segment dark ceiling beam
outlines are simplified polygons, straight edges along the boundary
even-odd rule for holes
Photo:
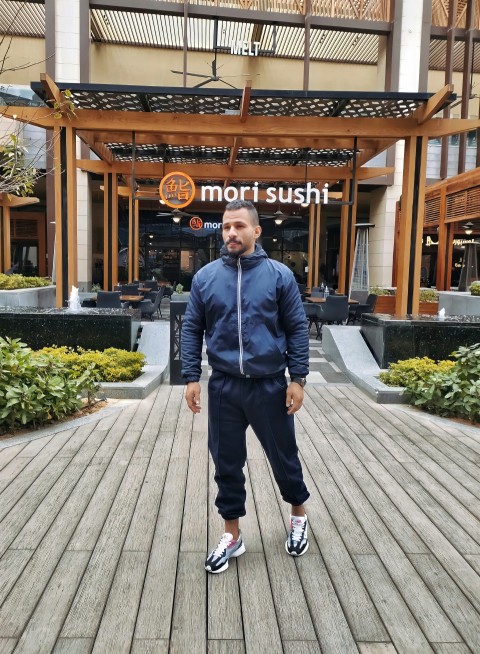
[[[285,26],[304,27],[304,14],[269,12],[189,4],[188,17],[210,19],[216,17],[222,20],[244,22],[258,24],[275,24]],[[130,0],[90,0],[90,8],[117,11],[123,11],[139,13],[151,13],[184,16],[184,3],[174,2],[165,2],[161,0],[138,0],[134,3]],[[388,35],[391,30],[391,22],[334,18],[321,16],[312,16],[311,27],[315,29],[337,30],[370,34]]]
[[[448,34],[448,27],[444,27],[432,26],[431,31],[431,38],[445,40],[447,40]],[[461,28],[455,27],[455,41],[464,41],[467,37],[467,31],[465,28]],[[473,41],[480,41],[480,29],[471,29],[471,37]]]

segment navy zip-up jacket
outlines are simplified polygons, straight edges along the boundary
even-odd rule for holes
[[[305,377],[308,373],[309,343],[306,318],[298,288],[292,273],[285,265],[269,258],[263,249],[257,245],[253,254],[247,256],[231,257],[224,246],[221,251],[221,258],[201,268],[193,278],[190,297],[182,327],[181,342],[182,374],[186,381],[199,381],[201,374],[201,360],[203,337],[205,332],[208,361],[213,369],[238,377],[272,377],[283,373],[287,367],[291,376]]]

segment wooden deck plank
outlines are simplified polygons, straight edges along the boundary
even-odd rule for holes
[[[206,609],[206,573],[204,569],[204,553],[190,552],[180,552],[178,559],[177,575],[171,633],[171,641],[170,650],[171,654],[190,654],[194,652],[200,654],[207,653],[207,637],[206,626],[207,622]],[[229,610],[227,605],[224,610]]]
[[[208,654],[245,654],[245,646],[243,640],[213,640],[208,640],[208,645],[207,650]]]
[[[347,621],[320,554],[307,555],[297,560],[297,565],[311,616],[314,624],[317,637],[323,654],[353,654],[358,652]]]
[[[56,643],[55,648],[52,654],[90,654],[93,646],[93,639],[81,638],[59,638]]]
[[[376,551],[421,627],[431,641],[436,640],[440,642],[454,642],[458,639],[458,635],[447,617],[411,564],[405,554],[379,517],[374,508],[360,491],[353,478],[348,471],[347,464],[349,458],[347,454],[343,454],[343,460],[337,455],[337,462],[330,458],[327,464],[331,473],[352,509],[358,517],[359,521],[365,532],[375,546]],[[329,449],[333,449],[330,444],[321,440],[318,447],[320,454]],[[380,466],[371,462],[370,466]]]
[[[248,463],[265,554],[268,575],[278,623],[282,640],[299,640],[312,641],[316,640],[315,632],[293,557],[289,557],[285,550],[286,532],[282,515],[279,510],[270,475],[265,461],[253,460]]]
[[[379,483],[386,483],[385,489],[402,512],[409,517],[410,522],[436,557],[447,569],[464,593],[474,605],[476,609],[480,610],[480,577],[472,573],[472,569],[465,559],[453,546],[443,534],[430,520],[386,470],[378,464],[371,463],[369,467],[371,472]]]
[[[466,555],[465,558],[476,572],[480,575],[480,556],[476,555]]]
[[[150,408],[142,432],[142,438],[140,439],[133,456],[135,458],[149,457],[154,448],[157,441],[161,425],[164,419],[168,409],[170,412],[169,403],[171,388],[165,385],[161,385],[156,392],[149,395],[150,401]],[[164,437],[167,434],[163,433]]]
[[[97,465],[88,468],[82,478],[61,510],[47,534],[20,575],[14,587],[0,608],[0,633],[4,633],[8,630],[20,635],[43,592],[63,552],[78,521],[90,499],[104,471],[104,466]]]
[[[8,446],[6,442],[2,443],[0,442],[0,471],[13,459],[18,455],[19,455],[26,445],[26,443],[16,445]]]
[[[325,504],[331,515],[336,527],[342,536],[349,552],[368,553],[373,553],[374,551],[369,540],[326,466],[323,459],[313,445],[310,439],[301,438],[301,434],[298,440],[301,452],[310,474],[314,480]]]
[[[311,494],[306,507],[308,516],[310,532],[314,534],[325,564],[342,607],[356,641],[364,640],[370,642],[389,640],[388,636],[377,610],[372,601],[359,575],[336,527],[308,470],[308,466],[303,461],[304,477]]]
[[[147,467],[147,462],[143,460],[138,460],[130,463],[123,479],[104,525],[91,556],[86,570],[67,616],[61,633],[62,637],[95,637],[121,552]]]
[[[475,652],[480,650],[480,616],[433,555],[410,555],[410,559],[417,570],[454,624],[464,642]],[[433,642],[441,642],[440,637]]]
[[[29,550],[8,550],[0,559],[0,605],[2,604],[15,584],[18,578],[32,556],[33,552]]]
[[[355,563],[379,611],[390,634],[393,643],[399,654],[425,654],[434,652],[431,647],[399,592],[395,586],[379,558],[374,555],[354,555]]]
[[[169,648],[169,640],[149,639],[142,639],[140,640],[133,640],[131,654],[168,654]]]
[[[181,533],[188,460],[177,458],[170,461],[155,530],[148,567],[137,620],[134,639],[156,639],[160,640],[169,639],[174,595],[178,556],[178,545]]]
[[[471,650],[464,644],[460,643],[450,643],[440,644],[434,643],[433,647],[436,653],[437,654],[471,654]]]
[[[399,464],[389,465],[389,473],[402,487],[432,522],[462,554],[480,554],[480,546],[476,540],[470,536],[467,530],[469,526],[479,541],[480,536],[478,532],[478,526],[474,523],[475,518],[457,503],[459,512],[461,508],[462,526],[451,515],[456,513],[451,506],[455,506],[453,497],[450,501],[443,497],[443,502],[439,502],[442,498],[438,489],[436,494],[432,495],[424,490],[422,486]],[[447,504],[450,508],[451,514],[444,508],[443,503]]]
[[[134,632],[136,620],[149,555],[145,552],[123,552],[120,558],[96,637],[93,649],[93,654],[103,654],[108,651],[117,654],[129,654]]]
[[[357,642],[360,654],[397,654],[397,651],[392,643],[358,643]]]
[[[246,651],[262,651],[274,654],[282,652],[282,644],[269,581],[265,558],[262,554],[247,552],[237,559],[241,591],[241,600]]]
[[[0,654],[11,654],[14,650],[17,643],[17,639],[4,638],[0,637]]]
[[[31,654],[35,652],[39,654],[50,654],[52,650],[79,582],[89,558],[89,552],[65,552],[59,562],[51,579],[44,590],[41,599],[20,638],[16,648],[17,654]]]
[[[283,641],[284,651],[285,654],[321,654],[320,646],[317,641]]]

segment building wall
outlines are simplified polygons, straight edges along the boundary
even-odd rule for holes
[[[46,70],[45,40],[37,38],[18,37],[14,37],[8,41],[9,45],[8,57],[5,62],[4,69],[0,77],[0,89],[4,84],[30,85],[30,81],[38,81],[40,77],[40,73]],[[4,55],[6,48],[6,42],[0,50],[0,54]],[[11,70],[11,68],[17,68],[17,70]],[[25,68],[20,68],[24,66],[28,66]]]

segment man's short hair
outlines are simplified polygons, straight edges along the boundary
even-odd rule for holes
[[[254,226],[258,226],[260,223],[258,213],[255,207],[252,202],[245,200],[235,200],[228,203],[225,208],[225,211],[236,211],[244,208],[248,211],[251,221]]]

